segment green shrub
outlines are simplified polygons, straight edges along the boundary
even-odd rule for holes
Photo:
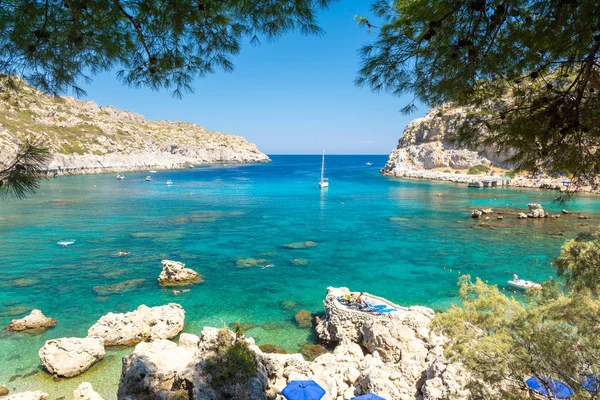
[[[236,328],[237,335],[233,344],[227,345],[221,345],[232,336],[230,331],[226,329],[220,330],[218,334],[219,347],[217,355],[206,360],[205,371],[210,376],[209,381],[211,386],[218,391],[229,392],[232,387],[236,393],[240,387],[241,388],[246,386],[251,378],[257,376],[257,370],[254,359],[254,353],[249,348],[240,331]],[[225,334],[226,330],[230,335]]]
[[[490,171],[490,168],[484,165],[477,165],[472,167],[468,170],[468,174],[473,174],[473,175],[486,173],[486,172]]]
[[[516,174],[516,171],[513,169],[511,169],[505,173],[505,176],[511,179],[515,178]]]

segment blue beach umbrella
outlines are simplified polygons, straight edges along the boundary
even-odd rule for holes
[[[538,393],[544,396],[551,396],[557,399],[566,399],[573,395],[574,391],[570,387],[564,383],[550,378],[542,377],[541,380],[536,377],[531,377],[525,382],[528,387]],[[550,391],[550,394],[547,389],[547,387]]]
[[[352,400],[387,400],[383,398],[374,394],[366,394],[356,397],[352,398]]]
[[[590,392],[595,393],[596,393],[600,392],[600,375],[583,375],[581,376],[582,380],[582,387]]]
[[[294,380],[289,383],[282,391],[282,395],[289,400],[319,400],[325,395],[326,391],[320,386],[312,380]]]

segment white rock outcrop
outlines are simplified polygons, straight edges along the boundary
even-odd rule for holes
[[[36,391],[32,391],[16,393],[7,397],[3,398],[3,400],[48,400],[50,396],[46,393],[38,390]]]
[[[484,147],[473,150],[459,147],[454,143],[458,136],[459,127],[469,119],[469,110],[462,107],[454,107],[450,105],[443,106],[429,110],[425,116],[411,121],[406,127],[396,149],[390,155],[382,173],[388,175],[413,177],[415,172],[424,171],[440,168],[449,168],[457,170],[465,170],[478,165],[491,166],[489,165],[506,166],[505,161],[506,157],[493,149]],[[453,173],[449,175],[447,180],[452,180]]]
[[[41,363],[46,370],[51,374],[61,377],[72,377],[78,375],[87,370],[95,363],[103,359],[105,354],[104,345],[102,339],[96,338],[62,338],[49,340],[45,344],[39,351],[39,355]]]
[[[88,337],[97,337],[103,339],[105,346],[113,346],[132,345],[144,341],[151,341],[159,339],[168,339],[174,337],[182,331],[184,326],[185,313],[183,309],[179,304],[171,303],[166,305],[155,307],[148,307],[144,305],[139,306],[135,311],[126,313],[109,313],[100,318],[88,331]]]
[[[325,317],[318,321],[317,334],[321,340],[335,346],[333,352],[320,355],[311,363],[298,354],[263,353],[255,344],[252,338],[244,338],[254,355],[256,375],[246,387],[244,397],[253,400],[275,399],[284,400],[281,391],[290,381],[300,379],[313,379],[327,391],[322,400],[348,400],[361,394],[375,393],[385,398],[397,400],[418,400],[467,399],[469,394],[464,387],[467,375],[460,365],[448,363],[444,358],[442,348],[443,338],[432,334],[428,327],[435,313],[427,307],[401,307],[375,296],[369,296],[372,301],[385,304],[398,310],[389,314],[379,315],[351,309],[336,300],[350,292],[345,288],[329,288],[325,302]],[[205,399],[217,399],[217,394],[210,385],[210,380],[204,369],[206,359],[214,356],[218,349],[234,342],[235,334],[229,330],[205,327],[200,336],[182,334],[178,344],[165,340],[138,344],[132,354],[124,358],[118,399],[152,398],[169,399],[184,393],[188,398]]]
[[[82,382],[74,392],[73,395],[72,400],[104,400],[98,393],[94,391],[92,385],[88,382]]]
[[[529,205],[528,203],[529,212],[526,217],[533,218],[544,218],[548,216],[548,214],[546,213],[541,205],[536,203],[530,203]]]
[[[162,271],[159,276],[158,280],[159,284],[167,286],[172,285],[182,285],[201,282],[199,274],[193,270],[185,267],[184,263],[168,260],[162,260]]]
[[[37,309],[33,309],[30,314],[20,319],[12,320],[9,326],[10,330],[16,331],[35,330],[40,331],[56,325],[56,320],[44,316],[42,312]]]

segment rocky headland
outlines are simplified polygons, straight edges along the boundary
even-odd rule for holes
[[[446,104],[428,111],[424,117],[413,120],[405,128],[396,149],[392,151],[381,173],[387,176],[444,181],[465,184],[476,182],[496,181],[499,186],[503,186],[566,190],[567,186],[562,182],[570,180],[564,177],[553,177],[542,174],[537,176],[529,175],[506,176],[511,166],[508,160],[509,154],[500,152],[493,148],[484,146],[474,149],[470,149],[458,146],[456,142],[459,127],[469,120],[470,115],[476,111],[463,107],[455,107],[450,104]],[[579,187],[578,191],[592,192],[592,187]],[[487,135],[484,129],[482,136]]]
[[[28,137],[37,139],[50,149],[53,158],[48,167],[49,174],[83,174],[183,168],[200,164],[266,162],[270,159],[258,150],[256,146],[241,137],[207,130],[201,126],[189,123],[170,121],[152,121],[139,114],[109,106],[99,106],[94,102],[47,95],[20,81],[17,92],[7,89],[6,76],[0,76],[0,163],[5,162],[14,156],[19,142]]]

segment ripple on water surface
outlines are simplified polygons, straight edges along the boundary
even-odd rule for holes
[[[315,339],[311,329],[298,327],[293,316],[300,310],[319,313],[327,286],[341,285],[378,294],[403,305],[420,304],[443,309],[456,299],[458,273],[468,273],[501,285],[514,273],[539,281],[554,273],[548,262],[558,254],[561,244],[578,232],[594,230],[600,209],[595,197],[581,196],[567,207],[592,216],[591,220],[579,221],[576,214],[542,221],[518,220],[513,212],[524,210],[528,202],[538,202],[555,214],[562,206],[552,203],[556,192],[506,189],[472,189],[433,182],[396,180],[380,176],[375,168],[364,165],[368,161],[383,167],[384,156],[331,156],[325,160],[331,187],[319,191],[320,157],[274,156],[271,164],[198,168],[182,171],[159,171],[151,182],[141,182],[146,173],[128,174],[125,181],[117,181],[113,175],[63,177],[45,182],[36,197],[7,203],[0,210],[0,252],[3,256],[3,279],[0,283],[0,326],[37,308],[57,320],[58,326],[36,335],[0,332],[0,382],[13,390],[40,389],[68,398],[81,381],[89,381],[106,400],[115,398],[122,357],[132,349],[108,349],[106,358],[80,377],[56,382],[40,369],[37,352],[47,339],[66,336],[85,336],[88,328],[105,313],[132,311],[141,304],[152,306],[176,301],[186,309],[186,332],[199,333],[203,326],[231,326],[238,320],[259,345],[271,344],[293,353]],[[188,293],[158,286],[157,279],[164,258],[179,261],[202,274],[206,282],[193,286]],[[486,207],[505,211],[504,220],[474,220],[468,217],[471,209]],[[75,242],[64,248],[56,242],[68,239]],[[172,188],[163,184],[168,178],[176,183]],[[130,253],[119,258],[119,251]]]

